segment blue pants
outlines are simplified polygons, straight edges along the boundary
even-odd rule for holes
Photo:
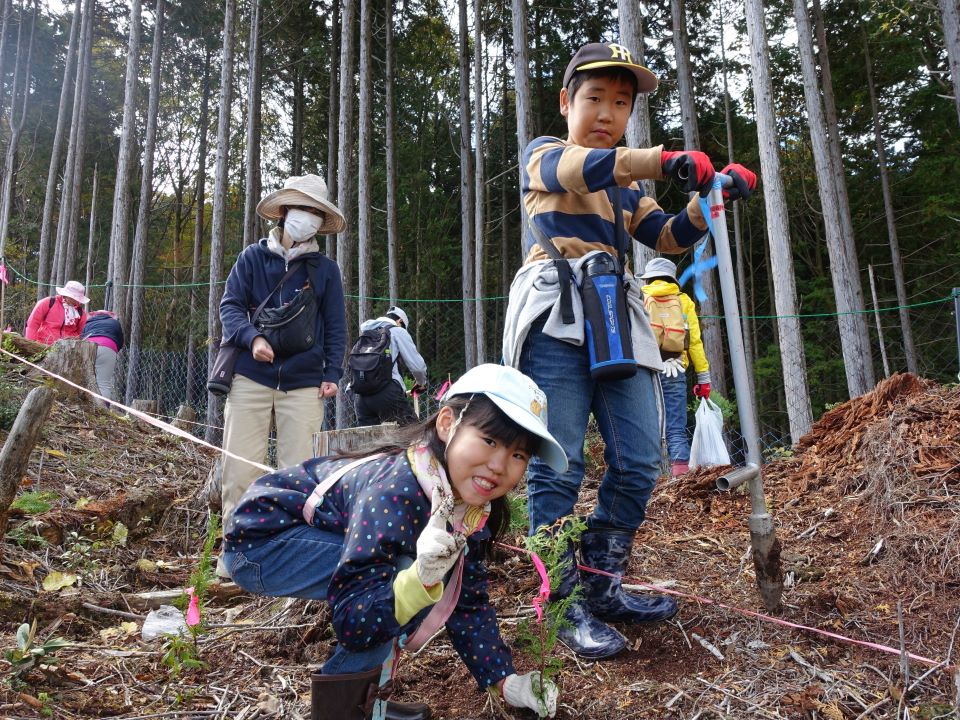
[[[675,377],[668,377],[662,374],[660,378],[663,392],[667,445],[670,462],[682,461],[688,462],[690,454],[690,447],[687,432],[687,382],[686,375],[682,374]]]
[[[564,449],[569,459],[569,470],[561,476],[535,456],[528,467],[528,499],[531,532],[573,512],[584,473],[584,441],[589,415],[593,413],[605,445],[604,457],[607,467],[599,488],[597,504],[588,520],[588,526],[635,531],[644,520],[646,506],[660,471],[660,427],[657,380],[653,372],[641,367],[633,377],[616,381],[595,382],[590,376],[588,350],[547,336],[542,331],[543,321],[537,321],[532,327],[523,347],[519,369],[533,379],[546,394],[548,402],[548,428]]]
[[[293,597],[326,601],[328,585],[339,563],[344,538],[342,534],[327,532],[312,526],[298,525],[282,532],[248,549],[224,552],[224,561],[235,583],[251,593],[279,597]],[[381,666],[392,650],[393,642],[388,642],[362,651],[348,651],[338,644],[332,657],[322,666],[321,673],[329,675],[367,671]],[[400,556],[400,569],[412,563],[413,558]]]

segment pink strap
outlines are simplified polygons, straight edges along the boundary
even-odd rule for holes
[[[417,652],[442,628],[456,607],[461,590],[463,570],[465,561],[464,554],[461,553],[449,582],[446,586],[440,600],[433,607],[428,615],[416,630],[406,641],[403,645],[403,650],[411,652]]]
[[[378,459],[385,455],[382,453],[376,455],[360,458],[339,468],[318,484],[305,503],[302,513],[304,519],[308,525],[312,525],[316,507],[321,501],[328,490],[334,486],[343,476],[356,467],[370,461]]]

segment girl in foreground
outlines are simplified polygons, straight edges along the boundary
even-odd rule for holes
[[[494,685],[509,706],[530,708],[542,716],[555,715],[558,689],[548,681],[540,698],[538,673],[516,674],[487,595],[483,551],[507,529],[509,513],[505,496],[519,483],[533,454],[561,473],[567,466],[566,456],[547,428],[546,398],[533,381],[513,368],[483,364],[469,371],[449,388],[439,411],[421,425],[406,429],[406,442],[367,455],[318,458],[260,478],[249,488],[225,529],[225,561],[235,583],[257,594],[328,600],[338,641],[334,654],[312,679],[312,720],[428,719],[429,707],[387,702],[398,649],[417,650],[445,624],[451,642],[482,690]]]

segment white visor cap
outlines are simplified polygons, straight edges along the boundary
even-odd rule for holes
[[[537,455],[555,471],[562,473],[569,469],[567,456],[560,444],[550,433],[547,426],[547,398],[532,379],[514,368],[493,364],[483,364],[470,369],[452,385],[444,396],[444,400],[460,395],[484,394],[516,424],[541,439]]]

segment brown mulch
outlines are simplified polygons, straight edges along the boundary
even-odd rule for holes
[[[170,676],[159,644],[142,642],[128,619],[82,605],[130,612],[128,600],[137,593],[181,587],[197,560],[207,512],[198,498],[212,460],[191,446],[106,411],[57,405],[24,484],[26,489],[55,490],[61,498],[48,516],[57,517],[151,487],[173,493],[167,510],[148,520],[151,530],[118,546],[112,539],[115,526],[88,518],[61,547],[23,541],[42,516],[13,518],[0,569],[0,644],[10,649],[17,624],[40,616],[38,637],[65,636],[76,644],[56,654],[60,662],[7,681],[0,690],[0,716],[39,718],[48,710],[56,717],[309,718],[309,674],[331,651],[329,612],[323,603],[216,594],[205,612],[209,628],[197,645],[206,668]],[[765,493],[783,550],[785,587],[780,618],[866,641],[905,649],[947,665],[957,662],[956,634],[960,616],[960,387],[943,387],[906,374],[881,382],[873,392],[829,410],[787,457],[764,466]],[[952,669],[911,662],[905,675],[900,657],[789,628],[696,599],[685,599],[676,621],[653,627],[622,627],[630,648],[613,660],[587,664],[565,651],[559,718],[898,718],[948,718],[958,712]],[[722,469],[705,469],[660,482],[635,545],[629,582],[647,582],[744,610],[762,612],[750,553],[748,493],[743,488],[721,495],[713,486]],[[443,635],[415,657],[404,657],[397,683],[397,698],[430,702],[437,719],[498,718]],[[490,592],[508,643],[515,638],[517,622],[530,615],[537,579],[526,558],[508,552],[490,566]],[[52,570],[76,572],[82,584],[53,593],[41,592],[41,580]],[[584,483],[581,508],[587,513],[596,494],[594,473]],[[518,668],[532,670],[529,656],[517,651]],[[518,720],[534,716],[517,710]]]

